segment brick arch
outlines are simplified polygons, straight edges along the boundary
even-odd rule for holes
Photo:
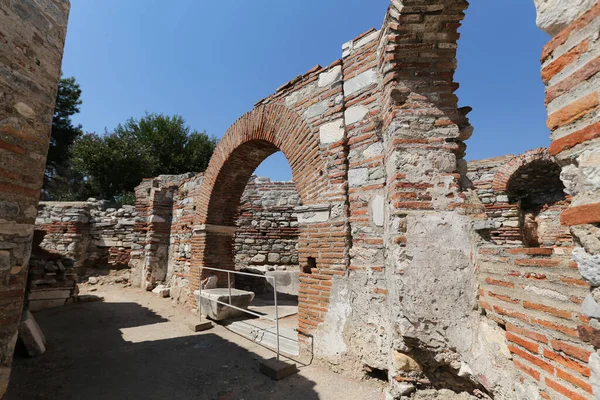
[[[506,192],[509,181],[516,171],[520,168],[534,161],[539,161],[543,160],[545,161],[554,162],[554,159],[549,154],[546,148],[537,148],[529,151],[513,158],[500,168],[496,173],[493,180],[492,187],[495,192]]]
[[[299,195],[304,205],[319,203],[319,194],[323,192],[327,186],[327,174],[325,174],[325,163],[320,154],[318,137],[304,121],[296,114],[280,104],[271,104],[256,108],[243,116],[230,127],[217,146],[204,176],[202,195],[197,205],[197,223],[233,226],[235,219],[235,212],[244,189],[251,175],[261,162],[273,153],[281,150],[290,164]]]

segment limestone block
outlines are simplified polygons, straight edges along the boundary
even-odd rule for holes
[[[266,256],[263,254],[257,254],[251,259],[251,263],[256,264],[261,264],[265,262],[266,260]]]
[[[369,109],[362,105],[357,105],[347,109],[344,114],[345,120],[346,125],[350,125],[354,124],[363,120],[365,116],[369,113]]]
[[[553,36],[557,34],[595,4],[595,0],[534,0],[537,12],[537,18],[536,22],[538,27],[547,33]]]
[[[229,318],[245,315],[245,313],[241,311],[216,302],[215,300],[225,303],[229,303],[229,290],[226,288],[217,288],[213,289],[202,290],[202,298],[199,297],[199,291],[194,292],[195,297],[200,303],[200,310],[203,315],[213,320],[220,321]],[[231,304],[242,309],[247,309],[254,297],[253,292],[236,289],[231,289]]]
[[[572,253],[572,259],[577,262],[579,270],[584,280],[585,280],[593,286],[600,286],[600,254],[595,255],[591,255],[587,253],[584,249],[580,247],[576,247]]]
[[[43,333],[36,322],[32,314],[28,311],[26,311],[24,317],[19,326],[18,332],[21,339],[27,350],[28,354],[32,357],[38,356],[44,353],[46,349],[45,347],[46,341]]]
[[[363,155],[365,158],[369,158],[380,155],[384,152],[383,144],[379,142],[377,143],[372,144],[364,150]]]
[[[318,86],[321,87],[326,87],[338,82],[342,79],[342,70],[341,66],[336,66],[330,70],[322,73],[319,75]]]
[[[348,178],[349,186],[352,187],[362,186],[362,185],[366,184],[369,179],[369,172],[368,168],[358,168],[354,169],[350,169],[348,172]]]
[[[293,295],[298,295],[299,283],[299,271],[268,271],[264,273],[267,276],[272,276],[276,280],[277,288],[278,293],[283,293]],[[273,284],[273,280],[268,278],[267,282],[272,288]]]
[[[378,78],[378,72],[374,69],[370,69],[349,80],[344,83],[344,92],[346,96],[348,96],[361,90],[377,82]]]
[[[332,122],[325,124],[321,126],[319,131],[320,135],[320,140],[321,144],[325,144],[334,143],[339,141],[343,139],[345,134],[344,123],[343,119],[339,119]]]
[[[597,303],[592,294],[589,294],[585,299],[582,305],[582,313],[588,317],[600,319],[600,304]]]
[[[310,119],[323,114],[324,113],[328,110],[329,106],[327,101],[322,101],[320,102],[315,104],[311,106],[305,111],[303,115],[305,119]]]
[[[162,298],[164,298],[169,297],[170,293],[170,289],[167,286],[163,285],[157,285],[152,291],[152,292]]]
[[[380,195],[374,195],[371,202],[371,206],[372,220],[376,226],[383,227],[384,223],[384,211],[385,201],[384,196]]]

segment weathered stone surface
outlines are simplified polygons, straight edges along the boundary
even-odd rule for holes
[[[199,298],[199,290],[194,292],[197,299],[199,299],[201,314],[213,320],[219,321],[239,316],[246,315],[243,311],[238,310],[216,302],[214,300],[229,304],[229,290],[225,288],[210,289],[202,290],[202,298]],[[244,309],[247,309],[254,297],[254,293],[237,289],[231,289],[231,305]]]
[[[583,248],[577,247],[572,252],[573,260],[577,263],[579,270],[583,278],[589,283],[593,286],[600,286],[600,254],[592,255],[588,254]]]
[[[36,322],[32,314],[28,311],[26,311],[22,320],[19,326],[19,336],[25,346],[29,355],[33,357],[43,354],[46,350],[46,340],[43,333]]]
[[[158,285],[151,291],[155,294],[162,298],[165,298],[170,296],[170,290],[167,286],[163,285]]]
[[[537,12],[537,26],[549,34],[553,36],[557,34],[563,29],[595,4],[595,0],[571,0],[567,1],[559,0],[534,0]]]
[[[600,353],[596,352],[591,355],[589,362],[589,366],[592,373],[590,380],[590,384],[592,385],[593,389],[593,393],[596,399],[600,399]]]
[[[365,106],[359,104],[355,106],[351,107],[346,110],[344,115],[345,119],[345,125],[351,125],[356,123],[362,121],[369,112],[369,109]]]
[[[331,70],[321,73],[319,76],[318,87],[326,87],[331,85],[337,82],[341,81],[342,75],[342,70],[341,66],[334,66]]]
[[[376,70],[372,69],[366,71],[351,79],[346,81],[344,84],[344,91],[345,95],[350,95],[363,89],[373,84],[377,83],[378,74]]]
[[[343,139],[345,134],[344,126],[344,122],[342,119],[338,119],[338,120],[325,124],[320,127],[320,140],[322,144],[328,144],[332,143],[337,142]]]
[[[597,303],[592,294],[589,294],[584,300],[583,304],[582,305],[582,313],[588,317],[600,319],[600,304]]]
[[[294,374],[298,372],[298,370],[295,363],[293,363],[281,360],[277,360],[275,357],[271,359],[262,361],[259,364],[259,369],[261,373],[269,377],[274,380],[280,380],[286,377]]]

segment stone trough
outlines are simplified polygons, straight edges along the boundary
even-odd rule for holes
[[[215,321],[221,321],[230,318],[246,315],[244,312],[227,306],[227,305],[217,303],[215,300],[225,303],[229,303],[229,290],[226,288],[216,288],[214,289],[206,289],[202,290],[202,298],[199,297],[199,290],[195,291],[194,295],[197,301],[199,301],[201,313],[204,316]],[[231,304],[236,307],[243,309],[247,309],[255,296],[254,292],[235,289],[231,288]]]

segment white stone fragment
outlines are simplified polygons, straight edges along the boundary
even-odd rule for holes
[[[345,121],[346,125],[350,125],[359,122],[369,113],[369,109],[362,105],[357,105],[347,109],[345,112]]]
[[[382,154],[384,150],[383,145],[383,144],[379,142],[371,145],[366,149],[364,150],[363,155],[366,158],[377,156]]]
[[[25,117],[26,118],[30,119],[34,119],[36,116],[35,112],[31,107],[24,103],[20,102],[14,105],[14,107],[18,113]]]
[[[384,212],[385,200],[383,196],[378,194],[373,196],[371,204],[372,217],[373,223],[377,226],[382,227],[384,224]]]
[[[359,91],[377,82],[378,78],[377,70],[373,69],[370,69],[349,80],[344,83],[344,94],[347,96]]]
[[[593,393],[596,399],[600,399],[600,355],[596,352],[591,355],[589,363],[589,366],[591,370],[591,375],[590,382],[593,388]]]
[[[537,12],[537,18],[536,22],[538,27],[547,33],[553,36],[557,34],[595,4],[596,0],[534,0]]]
[[[337,142],[343,139],[345,132],[343,119],[339,119],[325,124],[320,127],[320,140],[321,144],[328,144]]]
[[[364,185],[368,181],[369,177],[369,173],[368,168],[358,168],[356,169],[350,169],[348,172],[348,179],[350,187],[354,187]]]
[[[328,105],[327,101],[322,101],[320,102],[315,104],[309,107],[304,113],[304,118],[309,119],[313,118],[317,116],[321,115],[327,111],[329,106]]]
[[[600,255],[591,255],[587,253],[584,249],[580,247],[576,247],[572,253],[572,259],[577,262],[579,270],[584,280],[585,280],[593,286],[600,286]]]
[[[342,70],[341,66],[336,66],[328,71],[324,72],[319,75],[318,86],[321,87],[327,87],[335,83],[340,81],[342,78]]]
[[[582,313],[587,316],[593,318],[600,319],[600,304],[597,303],[594,298],[592,294],[589,294],[585,299],[582,305]]]

